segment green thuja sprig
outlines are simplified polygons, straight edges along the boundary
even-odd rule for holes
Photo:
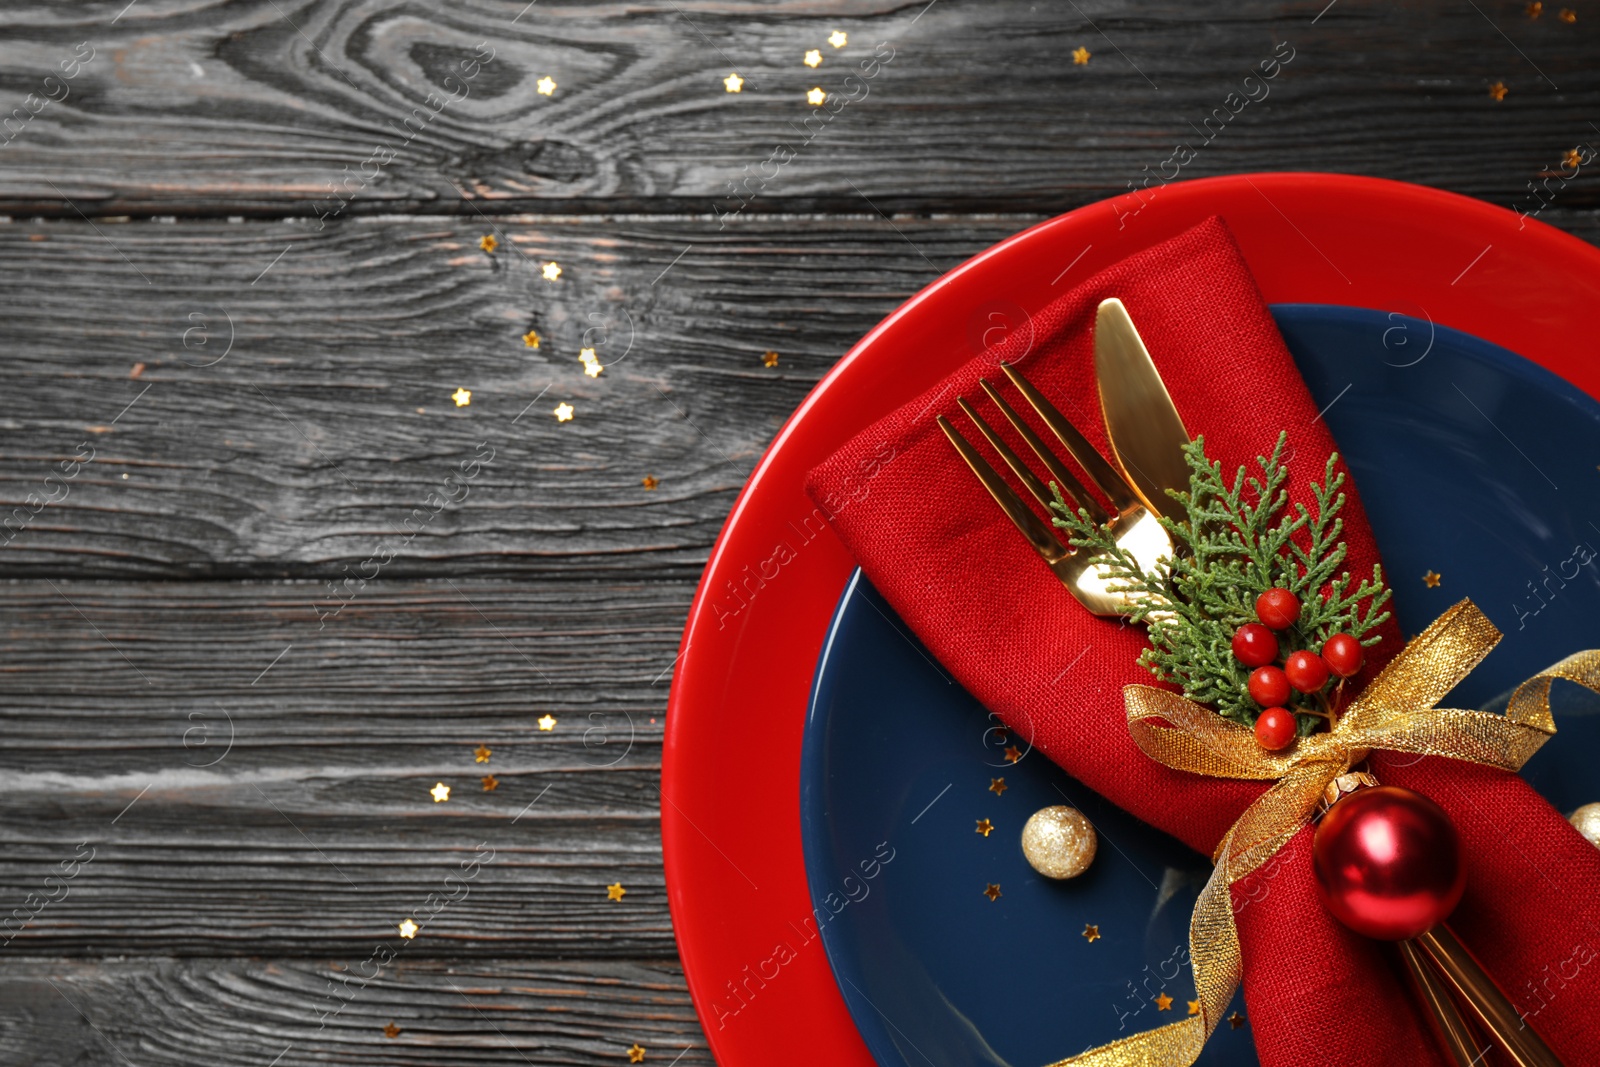
[[[1147,571],[1101,526],[1066,501],[1054,485],[1053,524],[1067,531],[1071,545],[1099,557],[1112,590],[1133,594],[1132,621],[1148,625],[1150,644],[1139,661],[1158,678],[1180,686],[1188,699],[1213,706],[1226,718],[1251,726],[1260,710],[1247,694],[1250,669],[1233,657],[1230,640],[1240,625],[1256,621],[1255,604],[1258,594],[1274,586],[1290,590],[1303,605],[1297,623],[1279,637],[1283,653],[1303,648],[1319,651],[1329,636],[1343,632],[1370,646],[1380,639],[1373,631],[1391,616],[1383,607],[1391,595],[1376,564],[1371,577],[1352,586],[1352,576],[1341,568],[1348,550],[1341,540],[1345,474],[1337,469],[1337,454],[1329,455],[1322,484],[1311,483],[1315,514],[1299,503],[1288,509],[1287,471],[1281,458],[1288,435],[1281,433],[1270,457],[1256,457],[1261,476],[1249,477],[1242,466],[1229,486],[1219,464],[1206,457],[1203,437],[1184,446],[1191,477],[1188,491],[1167,490],[1184,508],[1184,519],[1160,518],[1176,550]],[[1328,702],[1321,695],[1294,708],[1302,736],[1331,719]]]

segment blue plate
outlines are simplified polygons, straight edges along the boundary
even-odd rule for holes
[[[1133,819],[1038,755],[1007,765],[998,721],[948,676],[858,572],[843,594],[819,662],[804,739],[801,810],[807,876],[829,961],[862,1036],[881,1065],[1041,1065],[1179,1017],[1194,992],[1185,955],[1190,912],[1211,864],[1181,843]],[[1600,646],[1600,509],[1600,406],[1562,380],[1515,355],[1460,332],[1394,314],[1321,305],[1279,305],[1271,310],[1353,473],[1381,547],[1401,626],[1414,635],[1454,601],[1469,595],[1507,635],[1498,648],[1445,703],[1460,707],[1502,705],[1514,685],[1572,650]],[[1556,702],[1561,740],[1545,746],[1523,773],[1562,812],[1600,797],[1600,701],[1568,691]],[[1057,884],[1032,872],[1019,849],[1020,825],[1037,808],[1064,802],[1081,809],[1099,829],[1099,857],[1083,877]],[[1198,1062],[1233,1067],[1257,1063],[1246,1017],[1219,1028]],[[994,821],[990,836],[973,832],[979,817]],[[980,892],[991,881],[1002,889],[993,903]],[[1430,570],[1443,575],[1436,589],[1420,580]],[[990,791],[991,779],[1004,776],[1004,794]]]

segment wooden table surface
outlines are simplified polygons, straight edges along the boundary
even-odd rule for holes
[[[1037,220],[1166,176],[1178,142],[1200,145],[1179,178],[1285,168],[1385,175],[1478,196],[1600,241],[1600,188],[1586,165],[1600,141],[1600,6],[1469,0],[1447,3],[914,0],[381,3],[352,0],[22,0],[0,12],[0,269],[5,280],[0,736],[0,1064],[561,1064],[622,1062],[635,1041],[658,1063],[711,1063],[678,960],[663,885],[656,793],[667,687],[698,572],[742,482],[784,419],[856,338],[942,271]],[[1292,54],[1260,101],[1229,103],[1261,61]],[[591,379],[576,356],[587,345],[607,367]]]

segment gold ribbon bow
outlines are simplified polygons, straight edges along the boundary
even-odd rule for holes
[[[1059,1061],[1050,1067],[1187,1067],[1195,1062],[1206,1040],[1222,1018],[1242,977],[1242,959],[1229,887],[1258,869],[1310,821],[1328,785],[1375,750],[1442,756],[1515,772],[1556,731],[1548,700],[1552,680],[1562,677],[1600,693],[1600,651],[1577,652],[1518,686],[1504,715],[1433,707],[1500,641],[1501,633],[1469,599],[1455,604],[1405,647],[1345,711],[1330,731],[1303,738],[1287,753],[1270,753],[1259,746],[1252,731],[1176,694],[1144,685],[1128,685],[1124,691],[1130,733],[1143,752],[1172,768],[1215,777],[1276,781],[1235,822],[1216,849],[1212,874],[1198,898],[1191,921],[1190,950],[1200,1014]]]

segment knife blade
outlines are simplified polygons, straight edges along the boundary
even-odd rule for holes
[[[1181,449],[1191,440],[1166,388],[1122,301],[1110,297],[1098,305],[1094,338],[1096,376],[1102,410],[1114,456],[1132,486],[1150,510],[1166,518],[1183,519],[1182,507],[1165,493],[1167,489],[1188,490],[1190,471]]]

